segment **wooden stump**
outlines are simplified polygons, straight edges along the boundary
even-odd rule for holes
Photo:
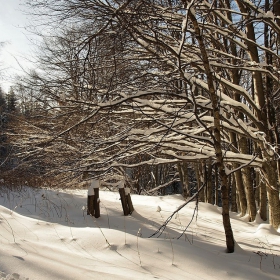
[[[131,212],[135,211],[134,210],[130,194],[130,189],[128,188],[124,188],[124,182],[120,182],[119,187],[119,191],[121,199],[122,206],[124,215],[126,216],[133,213]]]
[[[95,216],[94,215],[94,195],[88,195],[87,206],[87,215]]]
[[[90,215],[96,217],[94,218],[99,218],[100,216],[100,208],[99,189],[99,180],[92,180],[91,185],[88,190],[88,196],[87,211],[87,215]]]
[[[94,188],[94,214],[95,218],[99,218],[100,216],[100,205],[99,192],[99,188]]]
[[[96,217],[94,218],[99,218],[100,216],[100,209],[99,188],[100,184],[99,180],[92,180],[91,185],[88,190],[87,211],[87,215],[90,215]],[[119,190],[124,216],[127,216],[133,212],[134,210],[130,194],[130,189],[128,188],[124,188],[124,183],[122,180],[119,185]]]
[[[125,193],[125,189],[123,188],[119,188],[119,191],[122,205],[124,216],[128,216],[129,212],[129,210],[127,202]]]
[[[133,204],[131,199],[130,192],[130,188],[125,188],[125,194],[128,207],[129,213],[129,214],[133,214],[132,213],[134,210]]]

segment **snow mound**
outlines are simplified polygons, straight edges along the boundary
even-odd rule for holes
[[[278,235],[280,236],[280,233],[279,233],[274,229],[272,225],[268,224],[260,224],[257,229],[255,233],[255,234],[264,236],[269,234]]]
[[[263,224],[264,222],[259,213],[256,214],[255,223],[258,224]]]

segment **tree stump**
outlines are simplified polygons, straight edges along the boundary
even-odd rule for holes
[[[100,205],[99,192],[99,188],[94,188],[94,214],[95,218],[99,218],[100,216]]]
[[[130,192],[130,188],[125,188],[125,194],[128,207],[129,213],[129,214],[133,214],[132,213],[134,210],[133,204],[131,199]]]
[[[130,194],[130,189],[128,188],[124,188],[124,181],[120,182],[118,188],[119,186],[119,191],[122,205],[124,216],[127,216],[133,212],[134,210]]]
[[[126,198],[125,191],[124,187],[120,188],[119,187],[119,191],[122,205],[124,216],[128,216],[129,212],[129,210]]]
[[[87,207],[87,215],[95,216],[94,215],[94,193],[90,187],[88,191]]]
[[[90,215],[96,217],[94,218],[99,218],[100,216],[100,206],[99,191],[99,187],[100,183],[99,180],[92,180],[91,183],[91,185],[88,190],[88,200],[87,211],[87,215]]]

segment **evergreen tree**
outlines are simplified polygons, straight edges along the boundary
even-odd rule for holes
[[[8,94],[7,95],[6,99],[7,101],[7,111],[8,113],[15,112],[16,110],[16,102],[17,102],[15,93],[13,87],[11,87]]]
[[[3,114],[1,113],[5,110],[6,106],[6,101],[4,96],[4,92],[0,86],[0,113]]]
[[[4,130],[5,130],[7,120],[5,110],[6,112],[6,102],[4,94],[4,92],[0,86],[0,166],[2,162],[2,157],[6,154],[4,145],[6,137],[5,136]]]

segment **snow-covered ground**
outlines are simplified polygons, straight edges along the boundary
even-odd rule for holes
[[[149,236],[155,232],[166,218],[184,202],[183,198],[179,195],[156,197],[132,195],[135,211],[132,215],[124,218],[118,192],[100,191],[101,207],[101,217],[97,219],[86,215],[86,206],[87,190],[65,190],[57,191],[26,188],[17,193],[2,189],[0,193],[0,279],[115,279],[191,279],[252,279],[256,280],[273,279],[280,279],[280,234],[267,224],[260,221],[250,223],[236,214],[232,214],[232,226],[237,244],[235,253],[229,255],[225,251],[225,239],[222,225],[221,208],[212,205],[200,203],[197,217],[182,237],[177,239],[191,219],[196,204],[192,201],[174,217],[163,234],[158,238]]]

